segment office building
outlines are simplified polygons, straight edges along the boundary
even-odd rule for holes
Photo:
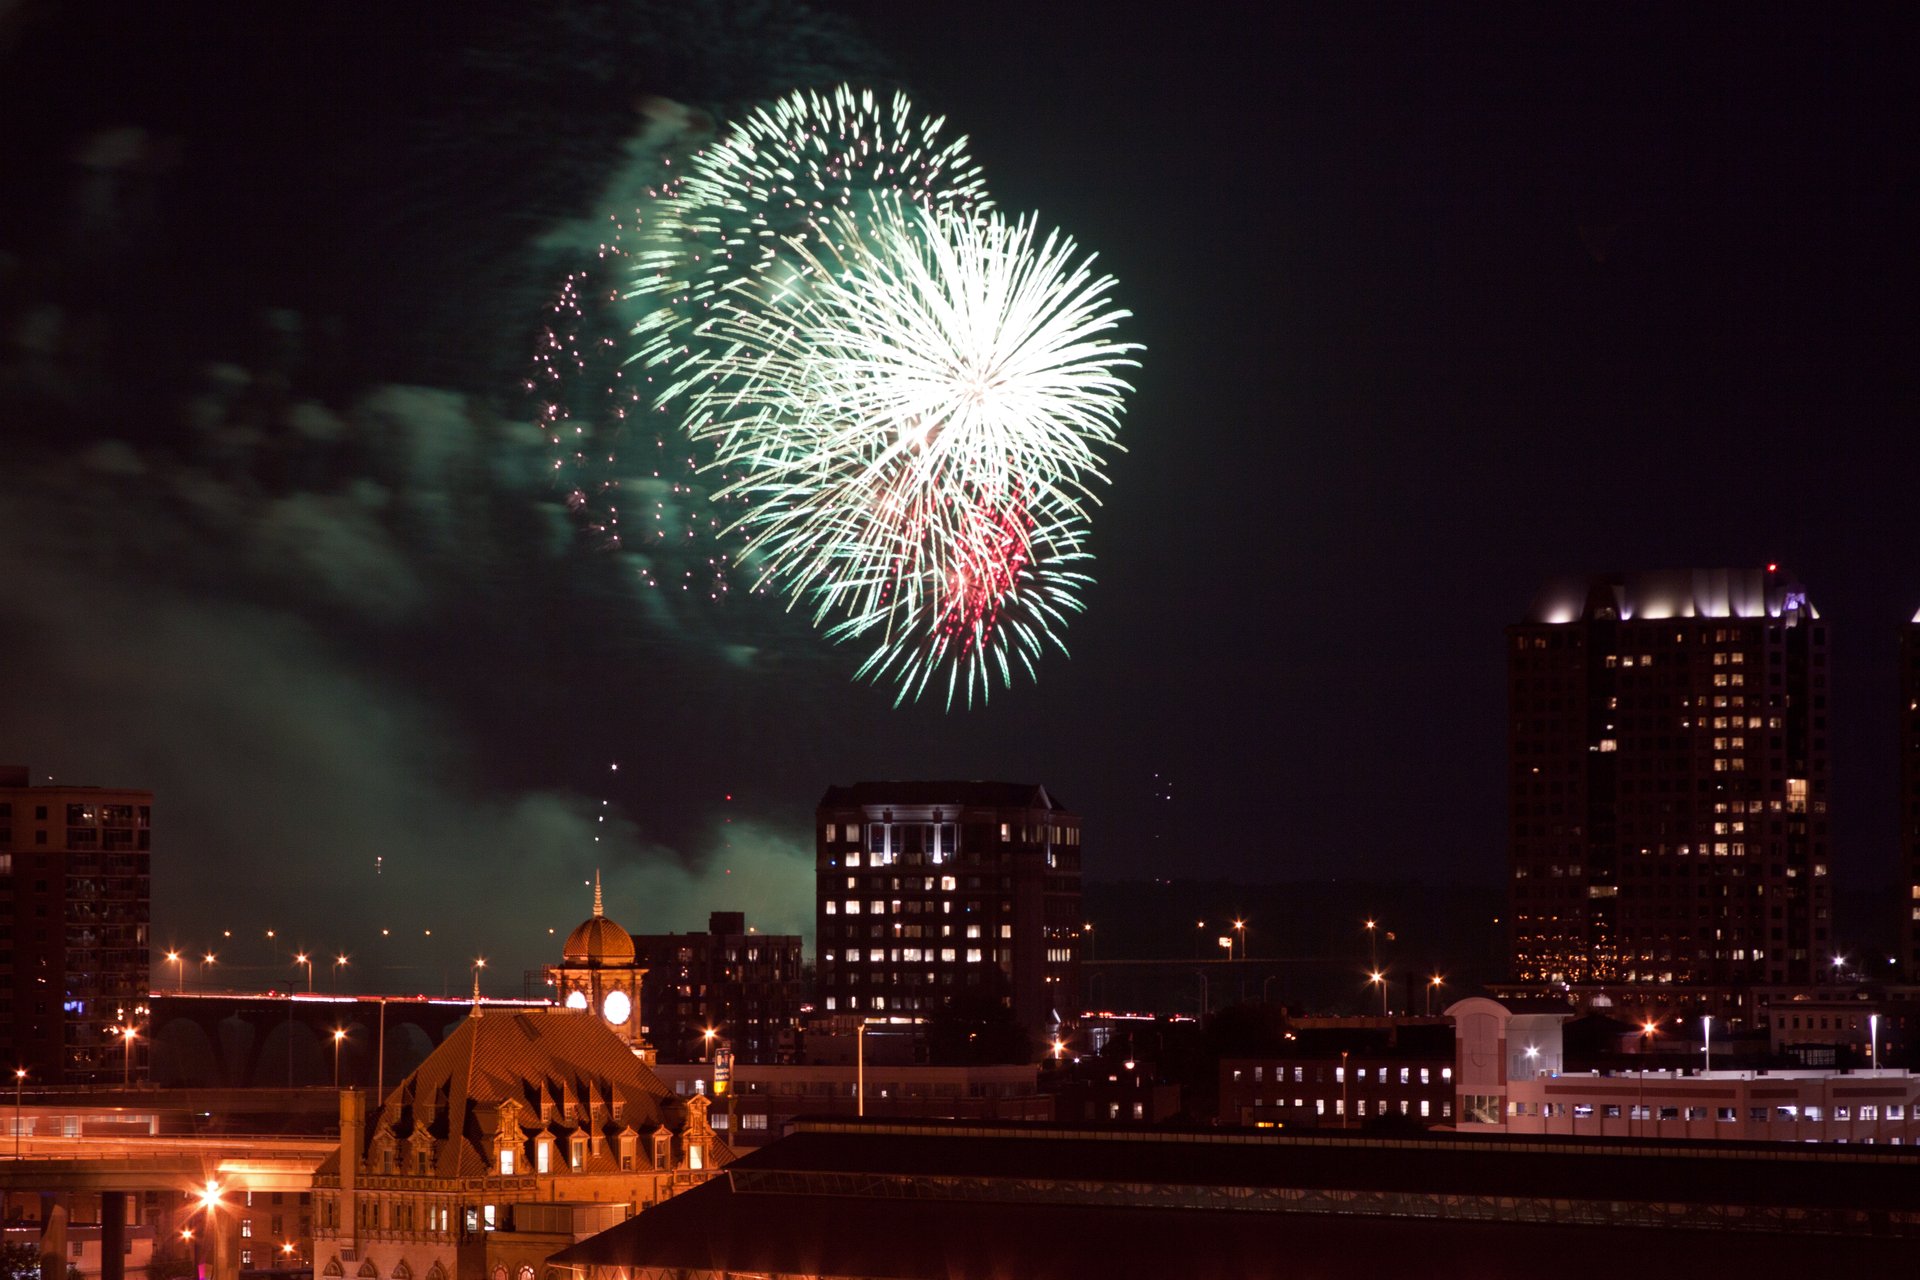
[[[1511,963],[1516,981],[1542,983],[1754,984],[1810,982],[1831,956],[1827,625],[1792,576],[1770,565],[1763,569],[1688,570],[1602,576],[1554,585],[1542,594],[1526,621],[1508,629]]]
[[[723,1044],[741,1063],[768,1063],[792,1059],[806,993],[801,936],[771,935],[750,930],[742,912],[712,912],[707,932],[633,937],[638,963],[645,968],[644,995],[648,1035],[668,1060],[688,1062],[707,1056]]]
[[[823,1012],[874,1021],[922,1023],[946,1007],[1003,1007],[1035,1035],[1079,1014],[1078,962],[1081,928],[1081,820],[1039,785],[995,782],[866,782],[828,789],[817,810],[818,991]]]
[[[145,1015],[149,986],[150,843],[152,792],[132,789],[31,783],[27,767],[0,765],[0,971],[0,1065],[26,1067],[30,1079],[42,1084],[93,1084],[140,1078],[145,1062]]]

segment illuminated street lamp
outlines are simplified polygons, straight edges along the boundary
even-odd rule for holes
[[[334,1087],[336,1092],[339,1088],[340,1066],[340,1052],[342,1044],[348,1034],[345,1029],[335,1028],[332,1034],[334,1053]]]
[[[332,983],[333,993],[337,995],[340,970],[347,966],[349,962],[348,955],[340,954],[334,959],[332,967]]]
[[[1388,1004],[1388,988],[1384,972],[1376,968],[1369,974],[1369,981],[1379,988],[1382,1002],[1382,1017],[1390,1016]]]
[[[135,1028],[128,1026],[116,1029],[123,1042],[123,1086],[130,1087],[131,1082],[131,1059],[133,1044],[138,1034]]]
[[[1436,991],[1444,986],[1443,978],[1436,973],[1430,977],[1427,987],[1427,1002],[1426,1011],[1428,1016],[1432,1016],[1433,1010],[1433,998]]]
[[[309,994],[313,994],[313,980],[312,959],[310,955],[304,952],[295,954],[294,960],[295,964],[304,966],[306,970]]]
[[[26,1067],[17,1067],[15,1072],[16,1088],[15,1129],[14,1159],[18,1160],[21,1155],[22,1111],[22,1093],[24,1080],[28,1073]]]
[[[217,958],[215,953],[209,951],[204,954],[201,969],[201,978],[203,985],[207,985],[207,970],[215,963]]]
[[[717,1033],[716,1029],[710,1026],[704,1029],[702,1033],[703,1043],[703,1061],[709,1061]]]
[[[1245,960],[1247,956],[1246,943],[1246,923],[1243,919],[1235,918],[1233,927],[1239,939],[1240,949],[1240,959]]]
[[[182,957],[178,950],[169,949],[165,956],[166,961],[175,967],[175,990],[184,989],[181,975]]]

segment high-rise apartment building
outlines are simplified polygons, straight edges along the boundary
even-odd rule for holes
[[[41,1084],[113,1082],[141,1076],[145,1054],[145,1016],[149,986],[150,841],[151,791],[86,786],[32,785],[26,767],[0,765],[0,1070],[22,1065]]]
[[[805,994],[801,936],[750,932],[743,912],[711,912],[706,933],[633,936],[638,962],[646,968],[644,1005],[649,1037],[665,1059],[684,1062],[712,1056],[713,1040],[723,1040],[741,1063],[774,1063],[793,1051]]]
[[[1081,821],[1039,785],[992,782],[865,782],[827,790],[816,811],[818,991],[823,1012],[901,1023],[924,1022],[945,1006],[999,1002],[1033,1033],[1079,1015],[1078,952],[1081,930]]]
[[[1541,595],[1527,621],[1508,629],[1511,958],[1519,981],[1727,984],[1808,982],[1826,961],[1831,941],[1827,626],[1792,577],[1772,565],[1762,569],[1688,570],[1605,576],[1556,584]]]

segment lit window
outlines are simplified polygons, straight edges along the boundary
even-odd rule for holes
[[[501,1176],[512,1176],[515,1171],[515,1153],[512,1149],[504,1148],[499,1151],[499,1172]]]
[[[536,1159],[536,1172],[540,1174],[546,1174],[551,1172],[551,1145],[544,1141],[537,1144],[535,1149]]]

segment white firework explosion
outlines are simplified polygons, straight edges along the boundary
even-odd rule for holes
[[[842,210],[818,226],[819,245],[789,237],[795,272],[728,293],[707,326],[719,352],[688,399],[688,430],[715,446],[715,465],[737,478],[726,492],[750,503],[737,524],[767,583],[811,607],[832,638],[877,643],[862,673],[899,680],[901,698],[920,696],[942,664],[949,668],[948,692],[986,693],[995,675],[1009,684],[1015,663],[1028,670],[1079,602],[1087,511],[1106,451],[1114,449],[1133,346],[1112,336],[1124,313],[1108,300],[1112,284],[1057,231],[1039,240],[1035,223],[926,206],[898,198],[876,200],[865,214]]]
[[[632,297],[654,304],[636,327],[638,361],[668,372],[656,399],[663,405],[701,380],[716,350],[701,340],[705,326],[726,297],[791,270],[792,245],[818,246],[822,224],[841,213],[863,214],[876,199],[900,199],[930,208],[985,208],[985,189],[964,137],[942,141],[945,119],[917,116],[904,93],[885,100],[843,84],[827,94],[803,89],[748,114],[718,141],[693,155],[676,178],[653,195],[643,241],[635,252]]]

